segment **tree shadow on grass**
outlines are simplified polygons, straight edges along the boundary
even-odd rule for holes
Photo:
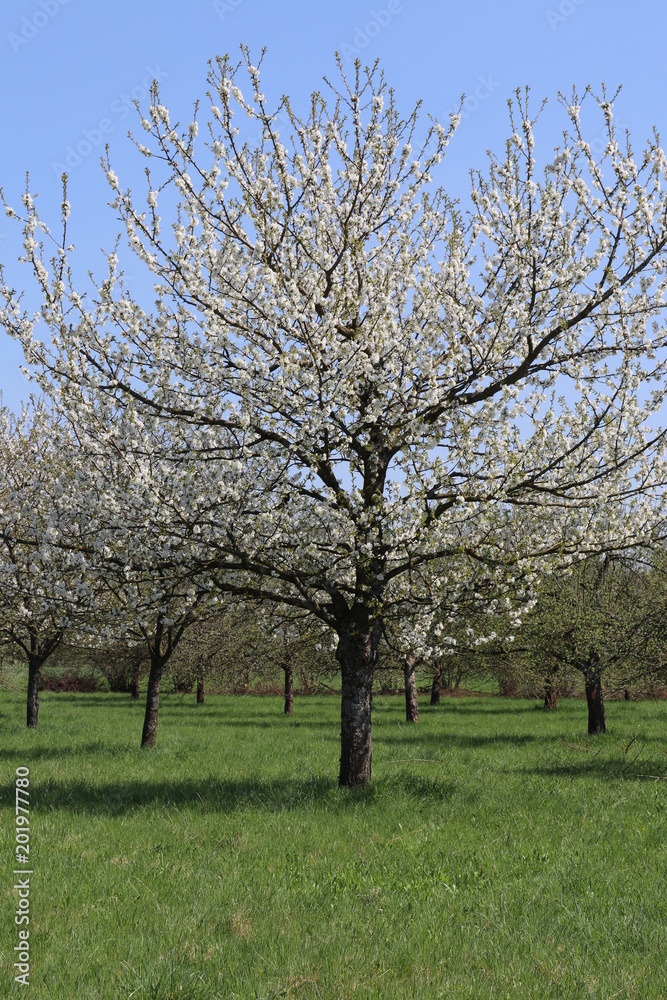
[[[306,718],[298,719],[280,713],[273,717],[268,718],[264,717],[256,719],[246,719],[237,717],[227,718],[223,715],[218,715],[217,718],[222,729],[229,728],[245,729],[252,731],[259,729],[271,729],[279,731],[281,727],[289,726],[294,729],[317,729],[336,730],[337,720],[328,720],[320,721]]]
[[[437,802],[445,802],[451,800],[456,790],[455,782],[438,777],[411,774],[405,773],[390,776],[378,780],[370,787],[375,789],[378,798],[390,798],[401,792],[405,793],[408,797],[420,800],[428,799]],[[392,763],[387,760],[386,764]]]
[[[513,745],[520,747],[532,742],[539,738],[531,734],[505,734],[471,735],[447,731],[436,733],[406,726],[396,735],[383,732],[376,733],[374,741],[375,745],[400,746],[406,748],[416,745],[427,744],[434,748],[486,748],[499,744]],[[555,736],[540,736],[540,741],[559,739]]]
[[[515,704],[512,699],[501,699],[501,696],[488,696],[481,698],[470,697],[450,698],[443,697],[439,706],[426,705],[420,708],[420,713],[429,714],[446,713],[450,712],[457,714],[501,715],[505,716],[540,711],[545,711],[543,704],[536,700],[528,704]]]
[[[130,745],[124,743],[118,744],[109,743],[101,740],[87,743],[75,743],[60,747],[56,746],[42,747],[23,747],[12,749],[0,748],[0,761],[4,760],[15,761],[18,757],[30,764],[38,760],[54,761],[59,759],[72,757],[82,759],[88,754],[97,756],[114,757],[130,755],[134,756],[142,752],[137,738],[137,742]]]
[[[190,807],[201,813],[227,814],[247,810],[272,813],[322,807],[333,813],[389,799],[401,792],[411,798],[444,801],[452,797],[454,786],[451,782],[439,779],[401,774],[377,779],[368,786],[355,789],[339,789],[335,779],[314,776],[306,778],[291,777],[268,780],[248,779],[182,779],[171,781],[114,781],[96,785],[88,785],[81,781],[48,780],[35,789],[41,812],[61,811],[93,816],[112,817],[156,807],[181,809]],[[14,789],[10,787],[0,790],[0,803],[8,809],[14,806]]]
[[[647,756],[645,760],[639,759],[634,762],[621,756],[612,756],[602,753],[598,755],[591,754],[589,758],[569,761],[545,759],[541,763],[521,769],[521,774],[538,776],[542,778],[569,778],[576,779],[587,778],[611,780],[633,779],[637,781],[660,782],[667,780],[667,757],[664,752],[656,753]]]
[[[131,709],[145,711],[145,696],[138,699],[132,699],[129,695],[101,692],[98,696],[82,693],[71,693],[44,691],[40,690],[39,695],[41,708],[42,706],[47,714],[53,705],[61,705],[81,707],[86,706],[106,711],[110,709]],[[24,714],[26,696],[23,692],[19,695],[15,694],[14,701],[5,703],[6,707],[11,710],[19,706]],[[40,721],[42,716],[40,711]]]

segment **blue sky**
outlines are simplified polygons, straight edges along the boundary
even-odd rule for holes
[[[118,229],[99,159],[105,141],[122,186],[142,185],[144,162],[127,138],[127,129],[135,126],[134,96],[146,105],[149,81],[158,76],[162,99],[174,116],[187,121],[196,98],[205,100],[207,60],[218,53],[235,54],[243,41],[257,54],[267,46],[261,86],[270,98],[289,93],[297,105],[321,85],[322,75],[335,75],[334,52],[338,50],[350,69],[356,54],[366,63],[378,58],[406,113],[421,98],[425,109],[445,121],[465,91],[464,115],[441,176],[452,197],[466,197],[468,168],[484,166],[486,148],[501,151],[507,131],[506,101],[517,86],[530,85],[535,100],[551,99],[538,135],[545,158],[558,140],[564,123],[556,103],[557,90],[624,84],[615,119],[630,129],[637,147],[643,145],[653,124],[667,134],[664,43],[667,32],[667,7],[662,0],[645,0],[635,7],[619,0],[456,0],[370,0],[301,3],[260,0],[142,0],[93,3],[82,0],[4,0],[0,13],[0,182],[9,201],[18,204],[28,170],[43,218],[58,226],[62,165],[68,169],[72,212],[70,232],[81,271],[102,269],[101,248],[110,248]],[[31,389],[18,370],[23,357],[18,346],[0,330],[0,385],[5,403],[17,408]],[[24,270],[14,264],[18,251],[15,229],[0,216],[0,257],[17,288],[27,281]]]

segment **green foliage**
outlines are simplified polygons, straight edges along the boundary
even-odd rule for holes
[[[655,643],[656,619],[663,619],[665,607],[664,585],[657,572],[649,572],[639,560],[607,555],[601,558],[587,560],[575,567],[569,575],[544,578],[536,606],[528,616],[518,638],[518,645],[528,652],[535,674],[546,680],[555,680],[569,669],[585,674],[593,664],[604,678],[607,689],[618,691],[634,687],[644,694],[660,676],[662,657],[660,645]]]
[[[331,633],[323,634],[321,626],[312,619],[301,622],[293,639],[287,645],[281,632],[282,620],[277,613],[273,619],[264,619],[254,603],[230,605],[218,615],[196,623],[189,628],[169,664],[169,672],[176,690],[190,690],[200,673],[204,673],[209,690],[226,693],[280,687],[283,682],[283,665],[289,661],[294,673],[296,689],[314,691],[328,686],[339,669],[330,647]]]
[[[340,791],[334,779],[340,706],[334,698],[304,699],[293,719],[283,716],[281,698],[209,698],[201,707],[172,695],[161,703],[158,750],[143,753],[136,747],[144,708],[124,695],[47,695],[39,731],[25,730],[21,695],[0,697],[5,773],[2,797],[5,837],[12,835],[13,769],[22,764],[31,767],[31,846],[34,853],[31,997],[86,1000],[133,996],[135,1000],[242,998],[496,998],[622,997],[626,1000],[657,1000],[667,994],[665,963],[667,904],[659,875],[667,866],[664,703],[613,703],[608,736],[601,742],[580,738],[585,702],[562,702],[557,713],[544,713],[532,701],[489,699],[444,699],[438,710],[421,701],[419,726],[404,726],[402,699],[374,698],[373,784],[364,790]],[[2,879],[10,912],[12,855],[4,851]],[[4,955],[14,946],[12,921],[4,920],[0,936]]]

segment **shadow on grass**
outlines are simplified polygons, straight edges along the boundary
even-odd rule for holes
[[[117,781],[91,787],[80,781],[73,782],[49,780],[35,789],[40,811],[62,811],[99,816],[117,816],[153,807],[193,808],[199,811],[226,814],[248,809],[273,813],[312,807],[324,807],[333,813],[385,801],[401,793],[411,799],[445,801],[451,798],[455,787],[450,781],[407,775],[399,775],[377,779],[368,786],[355,789],[339,789],[336,780],[322,777],[273,779],[269,781],[250,779],[217,779],[202,781],[192,779],[168,781]],[[14,790],[11,786],[0,791],[0,801],[5,808],[14,806]]]
[[[140,750],[138,738],[135,744],[115,744],[103,741],[98,741],[87,743],[76,743],[61,747],[24,747],[12,749],[0,748],[0,760],[16,760],[19,756],[29,764],[38,760],[57,760],[61,758],[71,757],[80,759],[88,755],[115,757],[127,755],[134,755]]]
[[[145,709],[145,693],[138,699],[134,699],[128,694],[116,692],[101,692],[97,693],[40,691],[40,703],[43,698],[46,703],[96,707],[100,709],[135,707]]]
[[[646,781],[662,782],[667,779],[667,757],[662,747],[647,748],[648,753],[632,758],[611,752],[592,753],[570,760],[554,757],[547,757],[537,764],[521,769],[522,774],[543,777],[566,778],[588,778],[612,780],[630,779]]]
[[[327,720],[321,721],[306,718],[300,719],[279,713],[275,716],[250,719],[244,719],[237,717],[228,718],[223,713],[216,716],[222,728],[231,728],[246,729],[252,731],[256,729],[269,729],[276,730],[281,726],[288,726],[294,729],[317,729],[336,730],[336,721]]]
[[[462,714],[499,715],[505,716],[540,711],[546,711],[541,703],[535,699],[528,704],[515,704],[512,699],[504,699],[497,695],[492,696],[479,697],[443,698],[439,706],[420,705],[420,713],[429,714],[441,712],[445,714],[449,712]]]
[[[648,764],[646,768],[636,766],[628,768],[622,761],[585,761],[573,763],[547,763],[529,768],[521,768],[521,774],[544,777],[565,778],[588,778],[612,780],[630,779],[652,781],[664,781],[667,777],[665,763],[656,768],[653,764]]]
[[[485,748],[495,745],[505,744],[520,747],[535,741],[539,738],[531,734],[504,734],[475,735],[461,734],[449,731],[436,733],[405,726],[395,735],[380,731],[375,733],[375,745],[383,744],[392,746],[409,747],[414,744],[421,745],[429,744],[434,748]],[[540,741],[560,739],[559,735],[549,736],[539,736]]]

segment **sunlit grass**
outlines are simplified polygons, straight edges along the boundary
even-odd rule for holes
[[[585,737],[585,703],[563,701],[555,714],[544,713],[533,702],[493,698],[445,699],[437,709],[421,703],[419,725],[406,726],[401,698],[375,698],[372,787],[350,793],[337,789],[339,703],[325,696],[297,699],[292,720],[283,716],[280,698],[208,698],[204,706],[172,695],[161,706],[157,751],[138,750],[143,708],[122,695],[41,695],[40,730],[27,732],[19,694],[0,695],[3,769],[3,956],[13,948],[13,776],[17,765],[31,769],[31,997],[84,998],[462,997],[655,998],[667,996],[666,794],[667,744],[663,703],[614,703],[608,706],[609,734],[599,738]],[[10,961],[5,961],[3,995],[12,994]]]

